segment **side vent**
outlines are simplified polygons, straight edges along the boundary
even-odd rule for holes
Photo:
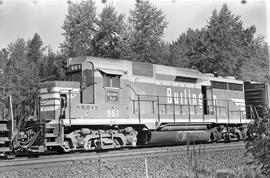
[[[132,65],[133,75],[139,75],[144,76],[153,77],[153,64],[138,62],[132,62]]]
[[[197,78],[188,77],[176,76],[175,81],[178,82],[194,83],[198,82],[197,81]]]

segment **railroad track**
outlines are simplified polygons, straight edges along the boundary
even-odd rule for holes
[[[79,162],[89,161],[94,160],[104,161],[109,160],[114,160],[127,159],[147,157],[154,157],[159,156],[181,154],[186,153],[188,148],[185,144],[181,146],[172,146],[154,147],[138,148],[134,149],[112,150],[105,152],[81,152],[65,154],[41,155],[37,157],[21,157],[11,160],[4,160],[0,161],[0,170],[22,169],[27,168],[34,168],[56,166],[70,164],[75,164]],[[239,142],[235,143],[224,143],[212,144],[190,145],[189,148],[192,152],[194,148],[198,152],[223,151],[227,150],[240,149],[244,149],[245,145],[244,142]]]

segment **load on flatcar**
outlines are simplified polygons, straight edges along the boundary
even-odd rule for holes
[[[212,74],[204,74],[195,70],[172,67],[161,65],[114,59],[91,57],[75,57],[68,62],[67,81],[49,81],[40,83],[39,87],[40,105],[38,119],[27,120],[14,139],[13,144],[15,150],[22,151],[42,152],[48,149],[65,151],[107,149],[148,144],[155,144],[184,143],[189,139],[198,142],[205,141],[240,140],[246,137],[246,125],[252,119],[246,117],[246,108],[243,81],[237,80],[233,77],[219,77]]]

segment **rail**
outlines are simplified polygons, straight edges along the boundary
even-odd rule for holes
[[[169,155],[182,154],[186,154],[187,150],[188,149],[186,145],[177,146],[153,147],[140,148],[124,150],[113,150],[106,152],[98,153],[94,152],[82,153],[78,153],[59,155],[51,154],[53,155],[42,155],[27,159],[28,158],[23,158],[23,159],[19,157],[13,160],[5,160],[0,162],[0,169],[5,170],[17,169],[46,167],[63,165],[66,164],[76,164],[77,161],[96,160],[110,160],[129,159],[136,158],[136,159],[140,158]],[[195,150],[199,150],[203,147],[206,152],[214,151],[227,150],[244,149],[244,143],[238,143],[228,143],[212,144],[194,145]]]

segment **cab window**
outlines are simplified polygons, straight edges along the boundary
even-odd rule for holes
[[[93,75],[93,71],[89,69],[85,69],[84,71],[83,69],[83,75],[82,86],[84,87],[88,87],[92,85],[93,85],[94,81],[93,82],[94,78]]]
[[[104,87],[116,88],[120,88],[120,75],[116,75],[103,73],[103,79]]]
[[[81,103],[95,103],[94,96],[95,96],[94,83],[94,67],[92,63],[88,62],[86,63],[84,63],[82,75],[81,88]]]

